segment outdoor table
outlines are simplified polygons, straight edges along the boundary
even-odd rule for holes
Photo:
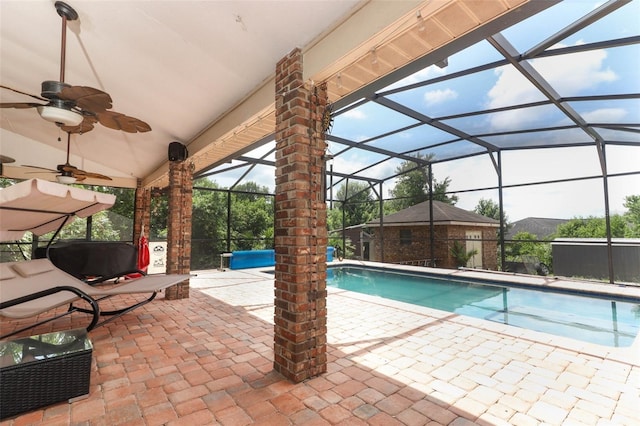
[[[88,396],[89,391],[92,356],[92,344],[87,335],[85,329],[73,329],[0,342],[0,420],[66,400],[70,402]]]

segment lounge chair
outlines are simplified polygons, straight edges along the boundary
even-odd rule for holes
[[[0,336],[3,339],[36,326],[75,312],[84,312],[93,315],[86,331],[105,324],[122,315],[153,300],[157,293],[168,287],[179,283],[189,278],[189,275],[153,275],[126,281],[113,287],[92,286],[57,268],[49,259],[44,258],[29,261],[0,263],[0,316],[11,319],[20,319],[33,317],[65,305],[69,305],[68,311],[45,319],[36,323]],[[124,308],[112,311],[100,311],[99,302],[110,297],[125,294],[151,294],[146,299]],[[81,301],[86,302],[90,307],[86,308],[73,305]],[[104,316],[109,317],[101,320]]]

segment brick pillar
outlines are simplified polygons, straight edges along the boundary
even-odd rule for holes
[[[143,188],[141,180],[138,180],[135,195],[135,204],[133,238],[134,244],[137,242],[144,226],[144,234],[149,238],[150,232],[151,197],[151,188]]]
[[[274,369],[295,383],[327,371],[326,340],[326,250],[327,245],[326,206],[324,199],[323,174],[326,145],[321,128],[321,119],[326,101],[326,87],[305,88],[302,75],[302,54],[297,48],[276,65],[276,188],[275,211],[275,304]]]
[[[192,213],[192,162],[188,161],[171,161],[169,168],[169,178],[168,201],[169,205],[167,239],[167,274],[186,274],[190,272]],[[168,288],[165,292],[165,299],[180,299],[189,297],[189,279]]]

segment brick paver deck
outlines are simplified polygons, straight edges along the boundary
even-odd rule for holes
[[[640,354],[637,340],[632,348],[608,348],[452,314],[330,288],[328,300],[328,373],[295,385],[273,372],[273,279],[254,270],[239,271],[204,271],[191,280],[191,298],[183,300],[157,300],[89,334],[94,346],[90,397],[71,403],[62,403],[3,421],[2,425],[229,425],[468,425],[473,424],[494,425],[585,424],[638,425],[640,400]],[[71,320],[62,319],[38,329],[35,333],[84,325],[87,321],[79,314]],[[11,324],[3,321],[3,331]]]

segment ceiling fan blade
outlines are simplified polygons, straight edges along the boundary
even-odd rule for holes
[[[4,85],[0,85],[0,88],[6,89],[14,92],[20,94],[31,97],[38,100],[45,102],[48,102],[48,100],[38,96],[9,87]]]
[[[42,104],[32,103],[14,103],[10,102],[8,103],[0,103],[0,108],[15,108],[19,109],[34,108],[40,106],[42,106]]]
[[[97,173],[90,172],[86,172],[81,170],[78,171],[80,172],[84,172],[80,175],[90,178],[106,180],[113,180],[111,177]]]
[[[50,172],[57,173],[58,171],[56,170],[43,167],[30,165],[23,165],[20,167],[27,167],[37,169],[39,169]],[[39,172],[32,172],[35,173],[41,173]]]
[[[61,129],[66,132],[72,134],[83,134],[93,130],[94,124],[98,121],[96,117],[92,115],[85,115],[84,120],[77,126],[61,126]]]
[[[108,109],[112,108],[112,100],[109,94],[98,89],[86,86],[69,86],[62,89],[58,95],[60,99],[75,102],[79,108],[95,113],[106,111]]]
[[[92,172],[88,172],[77,168],[77,167],[67,164],[63,165],[59,165],[57,169],[64,172],[71,173],[78,180],[84,179],[88,177],[89,178],[101,179],[106,180],[114,180],[110,177],[102,174]]]
[[[129,133],[146,132],[150,131],[151,127],[147,123],[136,118],[127,116],[123,114],[112,111],[105,111],[97,114],[98,121],[104,126],[116,130],[121,130]]]

